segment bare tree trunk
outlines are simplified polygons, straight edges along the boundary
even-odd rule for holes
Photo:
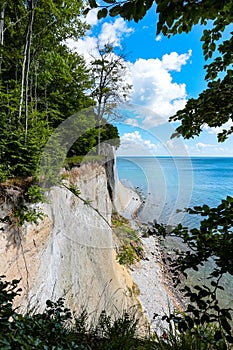
[[[28,43],[29,29],[29,25],[28,27],[25,42],[24,52],[23,57],[22,69],[21,84],[20,100],[19,107],[19,122],[20,122],[22,114],[22,109],[24,97],[25,78],[26,61],[27,59]]]
[[[34,18],[34,11],[35,13],[34,6],[34,0],[32,0],[31,3],[31,14],[29,22],[29,33],[28,38],[27,57],[27,64],[25,72],[25,145],[27,141],[28,125],[28,118],[29,114],[28,107],[28,98],[29,80],[29,76],[31,57],[30,53],[31,53],[32,33]]]
[[[1,9],[0,10],[0,50],[4,49],[3,48],[4,42],[4,23],[5,15],[5,11],[7,4],[7,2],[4,2]],[[1,71],[3,56],[2,57],[2,52],[0,52],[0,77],[1,75]]]
[[[25,96],[25,144],[27,140],[28,124],[28,82],[30,63],[30,56],[32,37],[32,29],[34,18],[34,0],[30,0],[32,1],[29,4],[29,17],[27,29],[26,33],[24,50],[22,67],[21,88],[20,98],[19,109],[19,122],[21,119],[22,115],[22,111],[24,99],[24,94]]]
[[[101,111],[101,107],[100,103],[98,103],[97,116],[97,123],[98,133],[97,148],[97,155],[100,155],[100,144],[101,140],[100,129],[100,125],[101,119],[100,121]]]

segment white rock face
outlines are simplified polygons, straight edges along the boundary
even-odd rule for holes
[[[136,289],[130,273],[116,261],[112,238],[111,219],[112,209],[116,210],[130,220],[134,212],[140,206],[140,199],[134,191],[126,188],[119,182],[115,168],[114,153],[110,151],[107,169],[109,173],[107,178],[105,168],[99,164],[87,164],[67,172],[68,178],[61,187],[53,187],[48,194],[48,202],[41,205],[41,209],[46,215],[39,225],[28,225],[22,228],[14,226],[0,234],[0,275],[6,275],[6,280],[21,279],[20,285],[22,292],[16,301],[15,306],[19,306],[21,313],[31,309],[38,313],[43,310],[48,299],[54,301],[61,297],[65,298],[66,306],[77,313],[85,308],[95,322],[102,310],[112,315],[121,315],[122,310],[137,304],[138,300],[132,291]],[[154,313],[169,312],[169,307],[174,308],[168,292],[163,283],[163,273],[159,256],[159,251],[154,244],[153,238],[143,240],[149,260],[143,260],[132,272],[135,281],[141,291],[140,300],[147,317],[155,328],[157,327],[153,320]],[[0,204],[1,217],[5,216],[11,209],[4,199]],[[68,189],[71,184],[79,189],[81,194],[77,196]]]
[[[85,308],[96,317],[103,309],[112,314],[121,311],[136,302],[130,296],[129,290],[132,286],[133,282],[127,271],[118,264],[114,258],[114,252],[112,240],[111,221],[112,205],[107,188],[107,179],[104,167],[96,164],[88,164],[78,168],[72,169],[69,175],[69,182],[78,187],[81,192],[80,196],[83,200],[74,195],[70,190],[64,187],[53,187],[48,194],[48,203],[41,206],[47,217],[37,226],[28,225],[23,232],[18,232],[19,244],[10,244],[6,250],[6,243],[7,237],[1,237],[1,252],[6,257],[0,261],[0,272],[6,274],[7,279],[22,278],[21,285],[23,289],[22,298],[17,301],[22,310],[33,309],[37,311],[43,311],[47,299],[56,300],[60,297],[64,297],[68,307],[75,311]]]

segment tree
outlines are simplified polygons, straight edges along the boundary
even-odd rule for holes
[[[100,133],[100,142],[106,142],[117,148],[120,144],[120,139],[117,127],[112,125],[112,124],[107,123],[100,128],[102,129],[96,128],[90,128],[80,136],[76,142],[73,145],[69,151],[67,155],[69,157],[73,156],[80,155],[82,156],[87,154],[95,148],[98,144],[98,138]]]
[[[81,4],[69,0],[65,2],[61,0],[55,1],[51,0],[7,1],[0,0],[0,70],[0,153],[1,171],[0,178],[2,182],[7,176],[26,176],[34,174],[40,162],[40,155],[42,150],[53,130],[66,118],[80,110],[93,104],[93,100],[87,96],[87,89],[90,89],[92,83],[89,77],[85,62],[77,53],[71,52],[64,42],[68,38],[77,38],[83,35],[87,27],[80,19],[80,12]]]
[[[144,17],[147,11],[155,2],[157,6],[156,10],[158,14],[157,34],[161,33],[169,37],[183,32],[188,33],[195,25],[199,24],[203,25],[202,46],[205,59],[209,63],[204,66],[207,72],[205,79],[209,82],[207,89],[201,93],[197,99],[190,99],[183,110],[177,112],[170,120],[176,121],[180,121],[181,125],[177,129],[177,133],[186,138],[190,138],[199,135],[205,123],[211,127],[217,127],[232,119],[233,104],[232,100],[233,90],[233,72],[232,68],[233,54],[233,38],[231,28],[233,17],[233,0],[220,1],[204,0],[197,1],[177,0],[169,0],[121,1],[107,0],[105,6],[99,10],[99,18],[104,17],[109,13],[112,16],[119,15],[128,20],[134,19],[137,22]],[[220,141],[224,141],[229,134],[233,132],[233,126],[229,130],[225,130],[217,136]],[[90,8],[94,8],[98,6],[95,1],[89,1]],[[228,39],[222,39],[223,35],[228,36]],[[208,29],[204,28],[208,23]],[[210,61],[214,54],[214,60]]]
[[[98,46],[98,58],[94,57],[91,63],[91,68],[94,84],[94,89],[91,94],[96,104],[96,123],[99,130],[98,137],[98,149],[97,153],[99,154],[100,150],[101,131],[101,127],[108,121],[115,119],[118,116],[114,110],[118,104],[126,100],[131,88],[130,84],[125,80],[125,76],[127,69],[122,52],[116,52],[112,44],[105,44],[103,47]]]
[[[4,43],[4,24],[5,14],[5,10],[7,6],[7,2],[5,1],[1,4],[0,13],[0,49],[1,51]],[[0,75],[1,77],[1,72],[2,58],[2,54],[0,51]]]

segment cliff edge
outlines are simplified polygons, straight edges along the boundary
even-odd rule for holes
[[[13,227],[9,230],[4,230],[0,237],[0,250],[1,254],[0,269],[1,275],[5,275],[7,280],[21,279],[20,286],[22,290],[21,296],[16,300],[21,312],[31,310],[38,312],[43,310],[47,299],[54,301],[63,296],[66,301],[66,306],[77,312],[85,308],[88,313],[97,317],[103,309],[112,314],[119,314],[124,310],[138,303],[132,292],[133,281],[127,270],[116,262],[112,238],[111,219],[112,211],[114,206],[109,189],[109,179],[106,175],[106,169],[103,165],[96,163],[88,163],[64,173],[66,179],[63,185],[51,188],[47,194],[47,202],[39,205],[44,214],[44,219],[40,221],[38,225],[27,224],[22,227]],[[76,196],[69,188],[72,184],[78,188],[80,195]],[[2,214],[10,209],[5,201],[1,206]],[[114,192],[116,196],[116,190],[113,186]],[[124,207],[123,198],[122,207]]]

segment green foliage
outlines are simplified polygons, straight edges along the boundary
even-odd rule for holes
[[[134,314],[130,316],[126,311],[122,316],[115,320],[111,318],[103,311],[96,326],[88,323],[87,315],[85,311],[78,317],[76,316],[73,323],[72,314],[64,305],[64,300],[60,298],[57,302],[47,301],[45,311],[41,314],[30,314],[22,315],[16,312],[12,303],[15,297],[21,291],[18,287],[18,281],[6,282],[0,278],[0,323],[1,327],[0,338],[0,347],[2,350],[19,349],[52,349],[61,349],[67,350],[72,349],[87,350],[110,349],[114,350],[123,349],[140,349],[139,345],[145,344],[147,350],[147,342],[136,337],[138,322]]]
[[[70,157],[74,156],[74,155],[78,156],[85,155],[92,151],[95,153],[95,148],[97,144],[98,130],[94,128],[90,128],[92,129],[88,129],[83,135],[81,135],[78,139],[73,145],[69,151],[67,156]]]
[[[139,242],[139,239],[137,231],[134,229],[132,227],[129,221],[129,220],[122,216],[118,213],[117,212],[113,212],[112,217],[112,227],[115,233],[122,243],[129,243],[130,241]]]
[[[88,205],[88,206],[92,205],[92,200],[88,198],[84,200],[84,205]]]
[[[111,44],[105,44],[103,48],[98,45],[98,56],[92,60],[91,64],[92,78],[95,83],[91,95],[96,104],[95,108],[96,114],[96,124],[98,131],[97,153],[100,154],[101,130],[107,121],[113,120],[119,117],[117,113],[116,108],[120,103],[125,102],[132,88],[132,87],[125,79],[125,75],[127,68],[125,61],[125,58],[121,50],[117,49]],[[114,133],[114,127],[108,127],[107,133]],[[103,8],[102,13],[102,18],[105,11]],[[114,137],[110,137],[111,139],[115,138],[115,134]],[[108,136],[107,140],[109,140]]]
[[[199,326],[203,331],[208,325],[212,327],[212,344],[217,344],[219,349],[226,349],[228,345],[233,343],[232,330],[232,308],[221,307],[219,301],[219,293],[224,289],[220,282],[226,273],[233,275],[233,266],[232,262],[233,250],[233,198],[229,196],[217,207],[215,209],[205,205],[187,209],[188,213],[192,215],[197,215],[202,218],[199,228],[188,229],[179,224],[168,234],[180,237],[187,247],[187,250],[177,250],[175,258],[170,258],[170,266],[174,276],[173,281],[178,285],[181,281],[179,272],[185,277],[187,277],[187,272],[191,269],[198,271],[203,264],[211,259],[213,267],[209,274],[210,285],[196,285],[192,288],[186,285],[181,290],[190,302],[183,316],[172,315],[163,318],[174,321],[178,324],[178,331],[183,332],[188,331],[195,335]],[[166,227],[155,222],[151,231],[160,236],[167,236],[167,232]]]
[[[220,2],[205,1],[193,2],[188,2],[181,0],[177,2],[158,1],[157,11],[159,14],[159,22],[157,26],[157,33],[161,32],[167,36],[190,31],[195,24],[199,23],[206,25],[208,21],[208,29],[203,29],[203,34],[201,39],[203,43],[202,47],[205,60],[209,62],[205,66],[207,73],[205,78],[208,82],[207,89],[200,94],[198,98],[189,100],[184,109],[176,113],[170,120],[173,121],[180,121],[181,125],[177,128],[177,132],[187,139],[201,133],[204,124],[206,124],[211,127],[219,127],[232,118],[232,104],[233,80],[232,61],[233,55],[232,44],[233,40],[231,26],[233,19],[233,3],[231,0]],[[233,127],[218,134],[218,141],[223,142],[233,131]],[[222,41],[223,34],[227,39]],[[211,62],[212,56],[215,57]]]
[[[144,253],[143,248],[137,233],[131,226],[128,220],[122,216],[117,213],[112,213],[112,228],[117,240],[119,246],[119,250],[117,254],[117,259],[120,264],[129,266],[135,263],[144,257]]]
[[[4,328],[6,328],[9,326],[9,322],[10,318],[14,315],[14,311],[12,303],[14,299],[17,295],[19,295],[22,290],[18,287],[19,280],[14,280],[11,282],[7,282],[2,279],[6,276],[0,276],[0,317],[1,331],[4,331]]]
[[[5,182],[7,178],[9,178],[11,173],[10,169],[7,165],[3,164],[0,164],[0,183],[3,182]]]
[[[79,166],[82,164],[92,162],[101,162],[104,160],[104,156],[102,155],[88,155],[84,156],[79,155],[81,156],[74,156],[66,158],[65,163],[65,167],[69,169],[75,166]]]
[[[117,149],[120,145],[120,138],[119,133],[117,127],[109,123],[105,124],[101,127],[101,134],[100,141],[102,142],[106,142],[113,146]]]
[[[69,189],[74,195],[79,196],[81,195],[81,192],[79,188],[77,188],[79,187],[73,184],[70,184],[69,187]]]
[[[40,314],[34,314],[28,313],[25,315],[20,314],[13,306],[13,300],[22,291],[18,286],[19,280],[14,280],[11,282],[5,282],[2,275],[0,281],[0,324],[1,328],[0,337],[0,348],[3,350],[20,349],[51,350],[69,350],[73,349],[86,350],[117,350],[121,349],[130,350],[216,350],[226,349],[221,342],[213,339],[213,334],[211,326],[201,327],[196,328],[196,333],[188,331],[180,332],[172,327],[168,330],[164,330],[162,337],[149,335],[139,336],[139,320],[136,316],[135,311],[123,312],[121,317],[115,318],[111,317],[103,310],[96,324],[90,323],[87,313],[84,311],[78,316],[73,316],[70,310],[65,307],[64,300],[59,298],[57,302],[47,301],[45,311]]]
[[[38,224],[38,221],[43,219],[44,217],[44,213],[36,208],[32,208],[28,207],[25,205],[20,205],[14,212],[14,217],[16,218],[18,227],[19,226],[21,226],[25,223],[31,223]]]
[[[112,17],[119,15],[125,19],[129,20],[133,19],[136,23],[137,22],[142,19],[148,10],[150,9],[154,2],[153,0],[139,1],[121,1],[117,2],[113,0],[104,0],[105,4],[106,3],[104,7],[98,11],[98,19],[105,18],[108,14]],[[95,1],[89,0],[88,3],[88,7],[85,9],[84,14],[87,14],[90,10],[90,9],[98,7],[98,6]]]
[[[112,217],[112,225],[115,227],[122,227],[126,225],[129,225],[129,221],[124,217],[120,215],[116,212],[113,212]]]
[[[86,155],[90,152],[95,154],[96,152],[96,147],[98,143],[98,135],[100,132],[100,142],[106,142],[117,148],[120,146],[120,139],[117,127],[113,126],[113,125],[108,123],[104,123],[101,127],[100,129],[96,127],[94,128],[89,128],[85,133],[81,135],[78,139],[73,145],[69,151],[67,156],[70,157],[77,155],[77,156]]]
[[[5,224],[21,226],[27,222],[30,223],[38,224],[38,221],[44,219],[44,214],[35,204],[39,202],[44,202],[45,199],[39,186],[36,181],[31,178],[14,178],[1,185],[1,196],[5,199],[9,206],[9,211],[5,218],[0,218],[0,221],[5,222]],[[9,195],[8,191],[13,188],[17,189],[15,195]],[[7,227],[1,229],[4,231]],[[5,219],[8,218],[8,220]]]
[[[35,175],[40,165],[40,158],[42,150],[53,131],[62,121],[81,109],[93,104],[92,100],[86,96],[86,89],[90,88],[92,84],[84,60],[78,54],[71,51],[64,43],[67,38],[77,38],[83,35],[87,27],[79,18],[80,14],[81,3],[68,0],[65,3],[61,1],[15,1],[9,0],[0,4],[0,9],[2,15],[0,33],[1,37],[0,74],[0,160],[1,164],[0,175],[0,182],[10,177]]]
[[[133,265],[135,262],[140,260],[134,248],[134,247],[129,244],[127,244],[122,246],[121,246],[117,255],[117,259],[120,264],[130,266],[128,265]]]
[[[219,350],[224,349],[224,346],[213,341],[213,332],[210,326],[207,324],[203,327],[198,327],[195,333],[190,332],[188,328],[185,332],[181,332],[175,327],[172,328],[171,325],[169,330],[164,332],[162,337],[158,339],[158,345],[155,349],[166,350]]]
[[[26,200],[30,203],[34,203],[43,202],[45,198],[44,197],[42,193],[42,191],[38,184],[34,184],[36,185],[30,185],[32,186],[28,187],[24,194]]]

